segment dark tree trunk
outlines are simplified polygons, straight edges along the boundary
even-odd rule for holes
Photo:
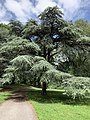
[[[13,74],[13,77],[11,85],[12,83],[12,85],[15,84],[15,74]]]
[[[46,91],[47,87],[46,82],[43,82],[42,85],[42,95],[46,95],[48,93]]]

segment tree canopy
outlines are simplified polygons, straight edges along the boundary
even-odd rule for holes
[[[53,7],[49,7],[42,12],[38,17],[39,21],[31,19],[24,25],[19,21],[15,20],[11,20],[8,25],[2,24],[0,24],[0,80],[4,82],[2,83],[8,82],[9,84],[20,83],[25,83],[23,84],[29,83],[34,85],[38,84],[39,87],[41,81],[45,81],[48,83],[57,84],[65,89],[67,95],[71,95],[74,99],[79,96],[82,96],[89,92],[90,92],[90,86],[89,88],[90,78],[90,45],[90,39],[89,30],[90,24],[86,21],[82,20],[78,20],[75,22],[68,22],[63,19],[64,14],[62,12],[57,6]]]

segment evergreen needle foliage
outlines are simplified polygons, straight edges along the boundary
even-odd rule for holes
[[[36,85],[36,86],[40,87],[40,82],[44,81],[50,84],[57,84],[57,86],[62,87],[65,89],[67,95],[74,97],[72,98],[74,99],[78,97],[82,97],[87,95],[90,91],[90,37],[90,25],[87,21],[81,20],[79,20],[75,22],[70,21],[68,22],[63,19],[63,15],[64,15],[60,9],[56,6],[52,7],[49,7],[42,12],[38,17],[40,21],[40,22],[31,19],[24,25],[19,21],[15,20],[11,20],[8,25],[0,24],[0,84],[7,84],[24,83],[24,84],[28,83],[32,85]]]
[[[80,98],[80,99],[86,96],[89,96],[90,94],[90,78],[84,77],[71,77],[73,78],[65,79],[64,80],[62,85],[64,86],[65,91],[67,95],[72,96],[73,99]]]

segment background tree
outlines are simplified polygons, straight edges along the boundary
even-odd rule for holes
[[[74,24],[77,25],[75,26],[81,29],[82,29],[83,33],[83,35],[85,35],[89,37],[90,37],[90,23],[89,25],[88,21],[81,19],[77,20],[76,20]]]
[[[0,46],[5,42],[7,42],[9,37],[10,37],[9,34],[9,26],[1,23],[0,26]]]
[[[20,21],[16,20],[11,20],[9,23],[10,31],[9,31],[11,35],[13,34],[17,36],[22,36],[22,34],[21,34],[23,29],[23,25]]]
[[[35,40],[35,38],[39,37],[40,32],[38,31],[42,31],[39,29],[41,29],[37,21],[31,19],[31,20],[28,21],[25,25],[23,29],[22,34],[23,36],[22,37],[27,39],[31,41],[31,42]]]

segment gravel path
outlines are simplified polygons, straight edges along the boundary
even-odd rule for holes
[[[38,120],[38,119],[34,110],[32,106],[33,105],[29,103],[31,102],[26,101],[25,98],[24,93],[23,95],[21,91],[20,93],[13,94],[10,98],[10,99],[5,102],[4,103],[0,105],[0,120]]]

